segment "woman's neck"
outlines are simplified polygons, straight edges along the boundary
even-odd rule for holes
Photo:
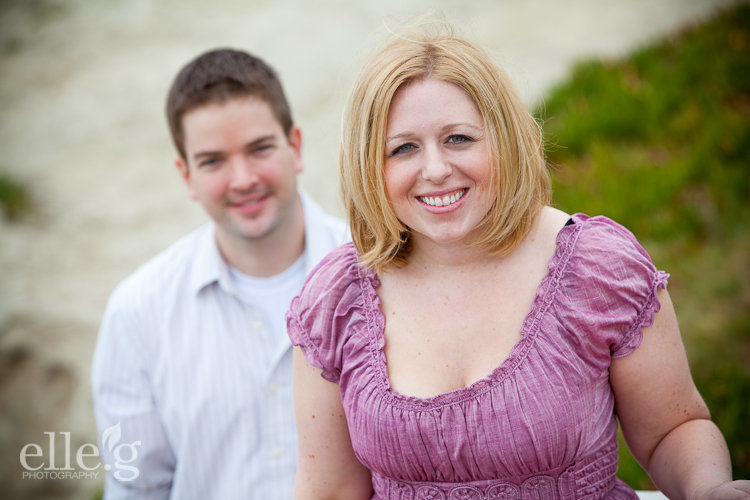
[[[418,236],[412,243],[412,249],[408,258],[407,267],[429,271],[442,271],[466,269],[483,266],[497,260],[499,256],[491,255],[487,249],[479,246],[474,246],[462,242],[458,243],[438,244],[432,241],[422,241]]]

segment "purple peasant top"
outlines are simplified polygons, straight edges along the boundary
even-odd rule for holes
[[[617,425],[608,371],[612,359],[628,355],[640,345],[643,327],[650,325],[659,306],[655,290],[666,286],[668,274],[656,269],[645,251],[629,231],[606,217],[578,214],[557,235],[557,247],[523,324],[521,338],[507,357],[491,374],[468,387],[429,398],[407,397],[390,388],[384,351],[384,317],[379,306],[377,274],[361,265],[351,242],[333,251],[313,270],[286,317],[291,342],[301,347],[308,362],[322,370],[322,377],[339,385],[354,453],[371,472],[375,499],[600,499],[637,499],[632,489],[615,477],[617,466]]]

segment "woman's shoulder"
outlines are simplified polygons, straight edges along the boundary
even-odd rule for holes
[[[336,382],[340,372],[344,345],[348,337],[357,326],[367,321],[367,302],[364,295],[375,293],[373,286],[366,286],[366,281],[374,277],[373,273],[362,267],[359,257],[352,243],[347,243],[335,249],[325,256],[311,272],[303,286],[301,293],[293,299],[286,317],[288,335],[293,345],[300,346],[306,358],[310,364],[322,369],[322,376],[327,380]]]
[[[612,355],[619,357],[631,352],[640,343],[642,327],[651,323],[655,312],[660,309],[656,295],[657,289],[666,287],[668,274],[657,269],[647,252],[632,233],[622,225],[605,216],[590,216],[577,212],[571,218],[574,223],[562,229],[566,232],[562,239],[564,247],[558,263],[560,268],[557,299],[560,315],[571,320],[583,330],[590,330],[591,336],[606,341]]]
[[[651,258],[632,232],[624,226],[604,215],[590,216],[583,213],[577,213],[570,217],[573,223],[578,229],[572,228],[574,232],[574,252],[584,263],[609,266],[617,262],[623,265],[623,269],[647,264],[652,267]]]
[[[363,293],[375,287],[376,283],[366,287],[368,281],[376,281],[376,273],[362,265],[358,253],[351,241],[338,247],[326,255],[313,269],[308,276],[298,296],[293,299],[289,314],[303,324],[319,322],[323,318],[327,318],[332,315],[340,315],[353,309],[360,309],[364,306]]]
[[[308,276],[302,288],[301,296],[313,294],[318,295],[323,292],[330,293],[341,292],[343,288],[370,276],[369,270],[363,267],[360,261],[359,256],[352,242],[347,242],[329,252],[312,270]]]
[[[542,235],[549,236],[553,239],[569,230],[573,232],[581,231],[578,236],[583,236],[583,240],[575,242],[587,246],[600,246],[604,249],[619,248],[624,244],[626,248],[635,245],[640,246],[635,237],[627,228],[606,216],[602,215],[590,216],[584,213],[579,212],[571,215],[555,207],[545,206],[539,216],[539,230]],[[566,226],[575,226],[570,228]]]
[[[547,206],[542,209],[527,240],[532,244],[524,246],[539,255],[552,256],[550,266],[576,271],[577,276],[589,272],[605,277],[613,273],[618,275],[631,272],[638,267],[653,272],[653,265],[649,255],[630,230],[604,215],[590,216],[584,213],[569,214],[553,207]]]

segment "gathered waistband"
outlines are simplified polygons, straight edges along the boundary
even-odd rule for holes
[[[615,475],[617,467],[617,449],[603,451],[579,460],[572,465],[549,470],[544,473],[517,477],[466,482],[432,482],[402,481],[389,478],[373,472],[372,479],[376,499],[399,500],[524,500],[589,499],[601,498],[615,486]]]

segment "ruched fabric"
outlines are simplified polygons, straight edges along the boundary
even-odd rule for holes
[[[575,214],[573,224],[563,227],[557,235],[557,247],[521,329],[521,338],[494,372],[468,387],[429,398],[405,396],[390,388],[384,351],[384,324],[377,291],[380,282],[373,270],[361,266],[352,243],[334,250],[314,269],[286,317],[291,343],[300,346],[308,362],[322,370],[322,377],[339,385],[354,451],[359,460],[372,471],[376,499],[612,498],[637,499],[635,493],[615,476],[617,465],[617,426],[608,369],[613,358],[627,356],[641,344],[643,327],[651,325],[659,305],[655,291],[666,286],[668,274],[656,269],[645,251],[628,230],[607,218]]]

